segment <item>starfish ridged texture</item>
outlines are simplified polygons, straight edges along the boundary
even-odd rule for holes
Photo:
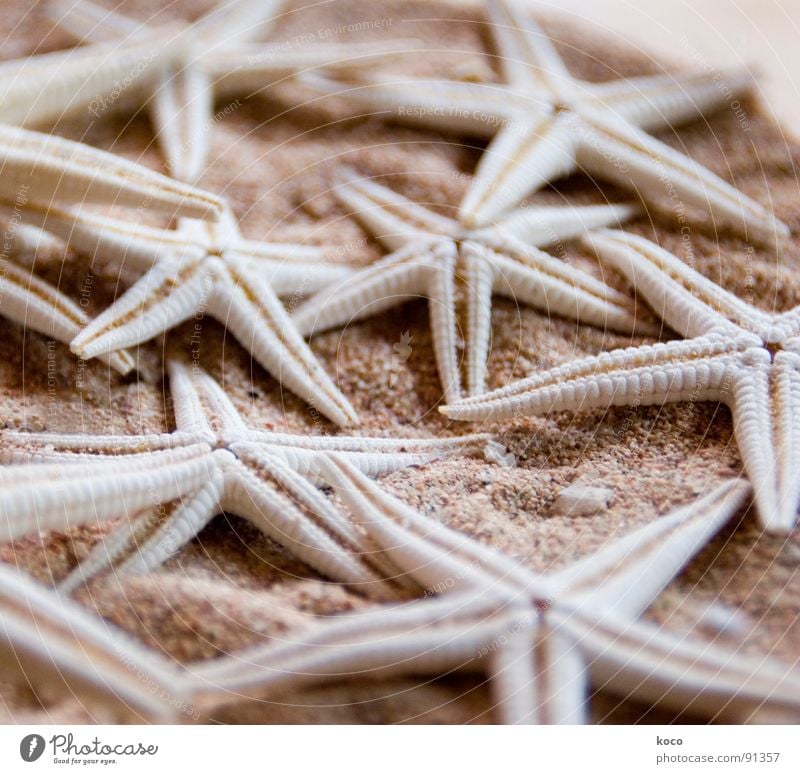
[[[717,717],[745,718],[765,707],[796,713],[800,710],[800,675],[789,663],[746,656],[731,648],[669,633],[639,618],[659,593],[744,504],[750,487],[736,480],[726,482],[707,495],[614,542],[593,555],[554,573],[535,574],[514,560],[417,513],[331,460],[332,479],[353,510],[367,516],[364,526],[393,563],[436,598],[372,610],[319,626],[280,645],[262,646],[189,668],[206,686],[194,702],[206,708],[252,696],[260,698],[329,679],[482,669],[488,671],[500,720],[506,723],[584,723],[589,683],[626,696]]]
[[[172,722],[183,712],[192,711],[188,703],[192,681],[170,661],[145,648],[121,631],[84,610],[80,605],[35,582],[18,569],[0,563],[0,680],[22,680],[37,696],[51,702],[61,699],[75,699],[94,710],[101,708],[111,712],[115,721],[121,717],[133,722]]]
[[[29,222],[61,238],[76,249],[144,274],[120,297],[82,330],[71,343],[73,352],[83,358],[97,357],[146,341],[193,317],[198,321],[206,314],[220,321],[270,374],[287,388],[339,425],[357,424],[359,418],[295,328],[278,295],[309,293],[351,272],[348,268],[327,263],[324,248],[278,243],[263,243],[243,238],[233,214],[227,209],[216,223],[207,223],[193,219],[181,219],[176,230],[155,228],[83,212],[51,208],[45,212],[33,212]]]
[[[613,406],[642,406],[675,402],[720,401],[732,410],[735,433],[743,463],[753,486],[760,519],[765,528],[776,532],[789,531],[795,524],[800,503],[800,307],[778,315],[761,311],[713,283],[666,250],[639,236],[608,230],[585,236],[604,262],[620,270],[659,317],[687,339],[612,351],[556,367],[494,391],[440,408],[450,418],[472,421],[544,414],[549,412],[603,409]]]
[[[11,260],[26,244],[16,244],[19,231],[20,242],[30,241],[31,236],[22,222],[25,218],[45,213],[53,206],[110,203],[120,206],[146,208],[152,212],[170,215],[183,214],[198,217],[215,217],[222,211],[222,202],[212,195],[175,181],[115,156],[78,143],[22,129],[0,126],[0,218],[6,219],[0,282],[0,315],[68,345],[91,322],[82,308],[59,290]],[[134,366],[134,360],[126,352],[105,353],[100,357],[119,372],[127,374]]]
[[[143,436],[105,436],[4,432],[1,461],[12,464],[0,469],[0,511],[5,541],[33,532],[119,518],[125,522],[94,549],[62,584],[68,591],[119,560],[118,573],[153,570],[199,533],[222,510],[245,518],[312,567],[330,579],[360,587],[366,594],[390,593],[383,588],[386,575],[366,536],[316,488],[327,481],[322,461],[329,453],[344,464],[372,477],[462,451],[468,443],[486,443],[488,436],[476,435],[450,439],[394,439],[292,435],[249,429],[218,384],[208,375],[172,361],[169,371],[176,426],[175,432]]]
[[[371,110],[386,111],[399,120],[452,132],[459,131],[491,140],[476,170],[474,181],[461,204],[460,221],[471,226],[489,225],[531,193],[551,181],[577,171],[633,189],[643,200],[658,204],[668,192],[709,214],[717,223],[764,242],[787,235],[788,228],[760,205],[696,162],[646,133],[661,128],[670,128],[722,107],[751,90],[753,78],[747,73],[651,76],[595,84],[580,81],[571,75],[550,40],[527,13],[520,12],[511,0],[487,3],[487,11],[505,84],[467,83],[447,80],[391,82],[362,79],[353,83],[337,82],[318,76],[305,76],[306,82],[324,94],[336,93]]]
[[[284,10],[285,0],[223,0],[202,18],[192,23],[160,25],[138,21],[85,0],[51,3],[51,15],[61,28],[81,42],[90,42],[90,52],[96,59],[111,44],[119,48],[121,58],[135,62],[140,50],[150,53],[145,65],[131,69],[137,74],[130,93],[122,103],[128,105],[133,98],[149,108],[155,132],[173,177],[194,181],[204,169],[214,119],[214,97],[252,96],[286,79],[295,73],[319,68],[345,74],[376,64],[376,57],[406,52],[414,43],[400,39],[383,43],[311,44],[291,42],[257,42]],[[105,66],[94,77],[99,89],[108,81],[113,89],[113,78],[101,79],[111,66],[118,80],[120,62],[102,60]],[[85,101],[91,109],[93,99],[103,107],[102,92],[97,90]],[[44,118],[59,118],[62,107],[56,103]],[[17,96],[17,113],[25,121],[23,96]],[[38,121],[43,120],[42,109],[34,113]],[[26,63],[19,65],[23,83]],[[68,103],[74,108],[79,100],[74,97]],[[114,107],[119,100],[106,100]],[[66,88],[59,92],[69,97]]]
[[[495,293],[552,313],[562,315],[587,323],[626,332],[638,330],[631,300],[593,277],[535,248],[574,237],[593,227],[612,224],[630,216],[635,210],[630,205],[530,208],[519,210],[496,226],[478,230],[465,229],[459,222],[434,212],[374,182],[345,173],[345,183],[336,189],[337,195],[381,242],[394,252],[341,283],[335,283],[301,305],[292,317],[299,330],[307,335],[361,319],[421,295],[428,298],[432,337],[439,375],[447,402],[455,400],[462,394],[458,360],[457,277],[465,283],[467,380],[469,394],[483,392],[491,332],[491,301]]]

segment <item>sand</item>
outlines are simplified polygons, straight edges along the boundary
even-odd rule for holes
[[[742,469],[727,408],[700,403],[522,420],[491,427],[517,459],[514,467],[502,467],[478,458],[447,460],[385,477],[386,488],[425,514],[512,555],[533,569],[560,567],[701,493]],[[443,213],[454,213],[481,152],[475,139],[393,125],[371,117],[351,120],[336,102],[291,109],[298,87],[287,83],[269,95],[216,106],[226,114],[213,126],[211,163],[199,184],[229,198],[248,238],[342,245],[335,257],[365,264],[383,252],[329,192],[336,166],[344,163]],[[82,605],[179,662],[211,657],[314,625],[316,619],[368,605],[357,594],[319,577],[239,518],[221,515],[192,543],[152,575],[127,579],[99,578],[76,594]],[[139,348],[140,377],[119,377],[97,362],[89,364],[82,393],[75,388],[77,365],[66,347],[0,319],[0,419],[13,426],[43,425],[47,430],[138,433],[169,429],[173,421],[160,373],[165,355],[190,355],[193,322]],[[794,664],[800,647],[798,584],[799,537],[762,536],[751,511],[710,545],[652,606],[646,616],[682,634],[692,627],[701,639],[715,635],[697,624],[697,610],[711,600],[741,612],[748,626],[736,640],[750,654],[772,654]],[[313,339],[313,348],[362,417],[365,435],[448,436],[479,427],[447,423],[436,410],[440,397],[424,300]],[[434,52],[393,66],[409,74],[500,78],[479,15],[463,5],[399,2],[338,2],[283,17],[274,38],[316,41],[417,36]],[[276,700],[226,708],[214,721],[255,723],[492,722],[491,697],[481,676],[348,682],[291,694]],[[795,230],[800,224],[796,171],[800,150],[752,102],[739,111],[728,109],[661,137],[766,205]],[[766,309],[786,309],[800,303],[800,240],[776,249],[748,244],[697,217],[683,234],[668,200],[661,209],[630,225],[630,230],[652,237],[728,289]],[[573,323],[495,298],[489,380],[491,387],[573,358],[643,341]],[[220,324],[206,319],[198,355],[253,427],[301,432],[337,432],[256,365]],[[586,28],[551,20],[547,27],[573,72],[594,81],[681,68],[681,61],[663,64],[613,44]],[[46,583],[58,582],[107,530],[88,527],[23,540],[0,548],[0,559],[20,565]],[[65,122],[52,130],[163,170],[146,115],[103,115],[100,120]],[[112,269],[90,271],[87,258],[70,254],[37,257],[34,271],[97,312],[122,290]],[[0,56],[9,58],[69,45],[35,5],[9,0],[0,8],[0,24],[7,33]],[[104,720],[72,702],[42,706],[25,686],[0,686],[0,718],[11,722]],[[591,700],[595,722],[681,722],[695,719],[690,713],[672,714],[601,692]],[[530,198],[545,203],[621,201],[625,193],[578,175]],[[607,507],[588,516],[562,515],[554,505],[559,492],[577,480],[613,491]],[[572,244],[562,257],[625,290],[625,284]],[[192,16],[209,3],[175,2],[163,16]],[[160,4],[142,1],[123,4],[129,14],[148,19]],[[391,355],[405,333],[410,335],[411,356],[401,364]],[[351,33],[346,25],[367,21]]]

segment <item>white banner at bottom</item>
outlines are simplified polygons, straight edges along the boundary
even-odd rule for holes
[[[348,726],[0,726],[0,773],[86,770],[200,772],[214,771],[224,774],[252,771],[279,772],[346,772],[350,774],[427,774],[438,771],[464,774],[515,771],[612,772],[616,774],[681,771],[800,773],[798,728],[790,726],[640,726],[537,727],[421,726],[364,727]]]

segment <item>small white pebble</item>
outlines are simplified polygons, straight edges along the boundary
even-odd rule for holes
[[[606,508],[613,494],[613,490],[602,487],[590,486],[577,482],[562,490],[557,496],[554,505],[554,510],[558,515],[581,516],[592,515]]]
[[[514,467],[516,464],[516,458],[514,454],[508,451],[504,445],[494,440],[489,440],[484,449],[484,457],[487,461],[503,467]]]

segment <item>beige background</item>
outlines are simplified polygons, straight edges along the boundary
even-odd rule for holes
[[[683,63],[688,59],[708,67],[745,66],[756,68],[762,73],[760,81],[766,101],[775,114],[796,138],[800,134],[800,0],[552,0],[536,3],[543,9],[588,20],[607,32],[623,37],[641,50],[642,54]]]

